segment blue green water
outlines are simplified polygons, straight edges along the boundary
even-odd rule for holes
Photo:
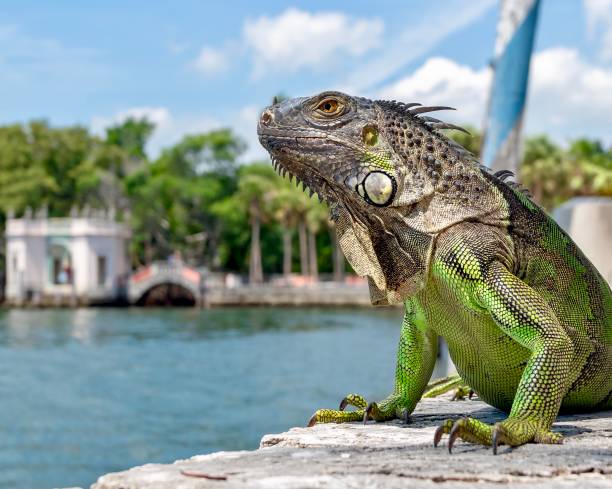
[[[76,486],[88,487],[102,474],[149,462],[167,462],[213,451],[257,448],[262,434],[278,432],[305,423],[317,407],[335,407],[344,395],[354,391],[379,400],[392,389],[395,353],[402,311],[392,309],[292,309],[252,308],[203,311],[195,309],[0,310],[0,487],[31,489]]]

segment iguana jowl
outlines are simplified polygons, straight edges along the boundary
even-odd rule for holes
[[[559,411],[574,412],[612,409],[612,295],[610,288],[586,257],[552,219],[513,184],[504,182],[504,174],[490,174],[467,152],[439,132],[454,126],[421,114],[446,108],[384,101],[372,101],[335,92],[325,92],[313,97],[288,100],[265,109],[258,124],[258,136],[281,174],[289,173],[329,203],[341,246],[349,262],[360,275],[368,277],[373,304],[405,303],[405,315],[401,329],[394,392],[381,402],[368,404],[361,396],[351,394],[344,399],[339,410],[318,409],[312,422],[344,422],[370,418],[381,421],[405,416],[412,412],[430,380],[436,356],[438,334],[445,338],[460,377],[475,390],[484,401],[510,414],[506,420],[491,426],[472,418],[445,421],[436,433],[436,444],[442,433],[450,433],[449,450],[457,437],[496,448],[499,444],[520,445],[528,442],[560,443],[561,435],[550,430]],[[356,407],[357,411],[343,411],[348,403]]]

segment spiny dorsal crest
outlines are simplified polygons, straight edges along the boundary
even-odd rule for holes
[[[480,167],[489,172],[495,178],[503,182],[510,187],[520,192],[532,200],[533,197],[530,191],[526,188],[521,186],[521,184],[515,180],[515,173],[510,170],[505,169],[492,173],[488,167],[482,166]]]
[[[418,120],[429,128],[433,130],[449,129],[461,131],[467,134],[471,134],[465,128],[449,123],[443,121],[439,119],[428,116],[418,116],[421,114],[437,111],[446,110],[456,110],[455,108],[444,106],[423,106],[419,103],[407,103],[399,102],[394,100],[390,101],[380,100],[375,102],[384,109],[393,111],[405,115],[409,115],[410,117]]]

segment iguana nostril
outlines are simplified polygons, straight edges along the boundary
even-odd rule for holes
[[[268,110],[267,110],[263,112],[261,118],[261,123],[264,125],[269,125],[273,120],[273,114]]]

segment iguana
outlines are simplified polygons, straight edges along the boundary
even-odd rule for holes
[[[329,204],[342,250],[356,272],[368,278],[372,304],[405,303],[405,314],[401,328],[394,390],[385,400],[370,403],[355,393],[343,398],[339,410],[319,409],[309,424],[373,419],[379,421],[405,417],[414,410],[430,379],[437,354],[438,336],[444,337],[459,375],[485,402],[510,414],[505,420],[492,426],[473,418],[444,421],[433,436],[435,446],[443,434],[449,434],[449,452],[457,438],[492,447],[495,454],[499,444],[518,446],[527,443],[562,443],[562,435],[550,430],[559,411],[572,413],[612,409],[612,293],[607,283],[566,233],[503,172],[494,174],[481,166],[471,154],[442,134],[442,130],[459,128],[423,114],[449,107],[424,107],[419,104],[369,100],[335,92],[325,92],[312,97],[287,100],[264,109],[258,124],[259,141],[270,153],[274,167],[283,175],[288,174]],[[347,405],[355,406],[356,411],[344,411]]]

